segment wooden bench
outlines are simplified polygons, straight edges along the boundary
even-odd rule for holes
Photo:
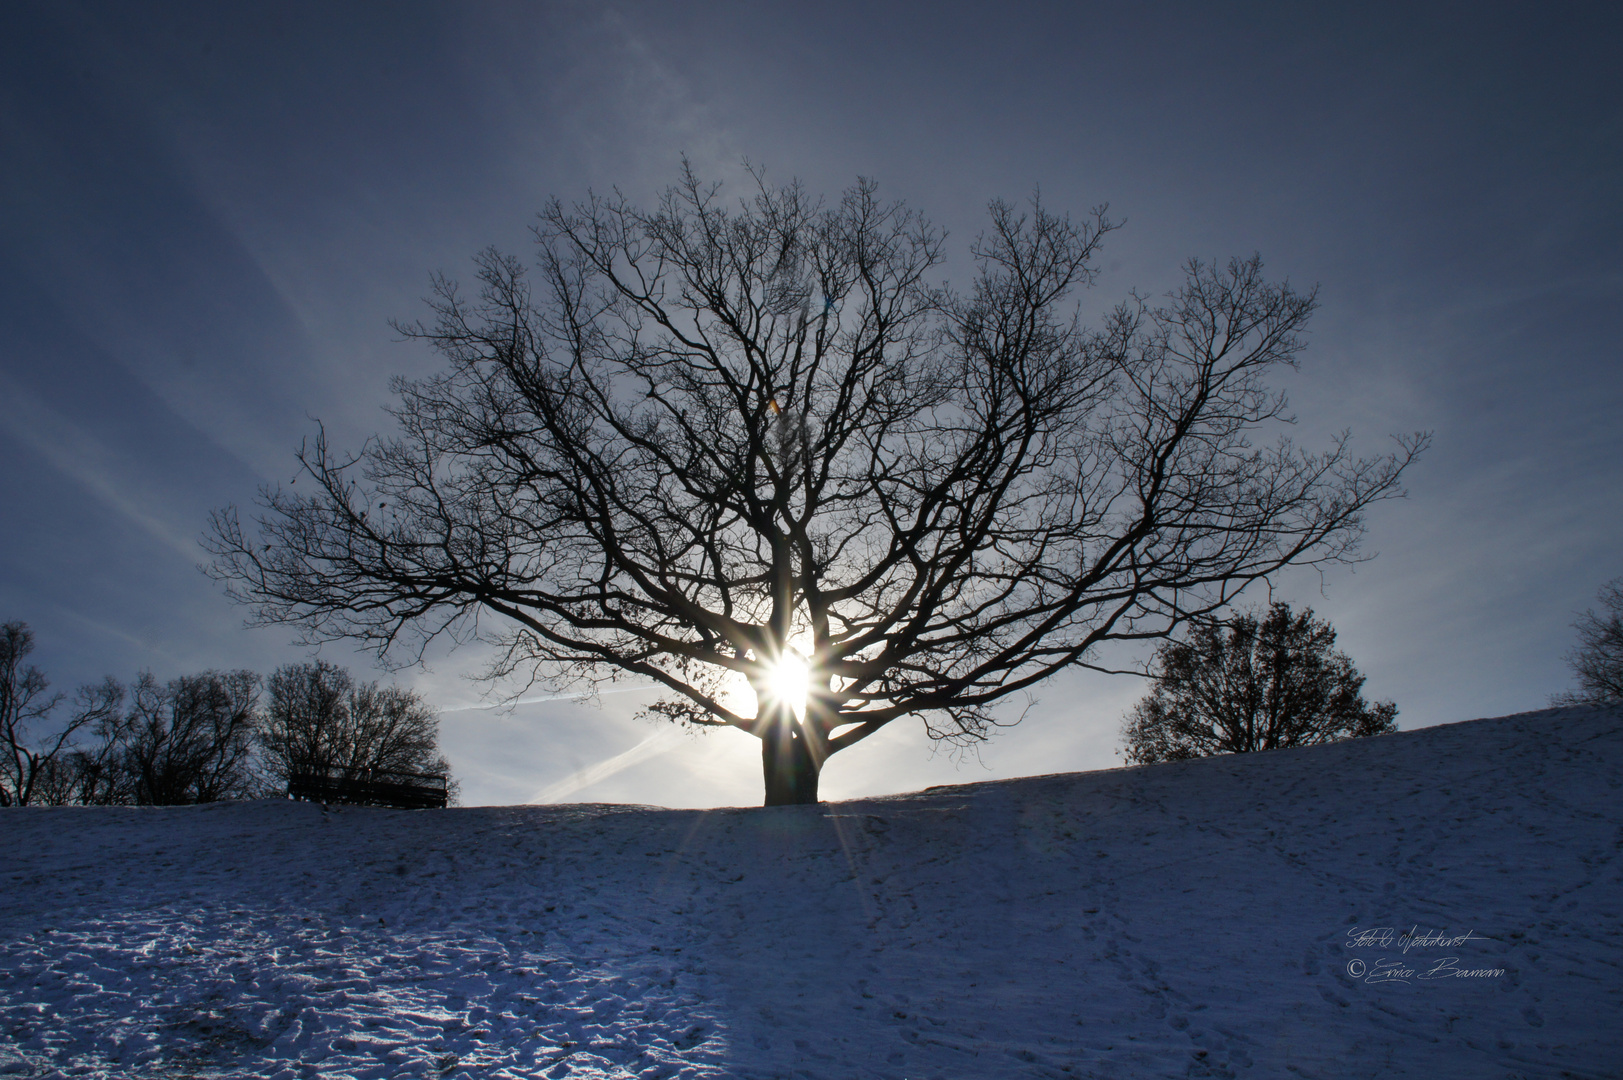
[[[321,770],[294,771],[289,777],[287,792],[289,798],[327,803],[390,807],[406,809],[445,808],[448,800],[448,778],[443,775],[414,773],[378,769],[341,767]]]

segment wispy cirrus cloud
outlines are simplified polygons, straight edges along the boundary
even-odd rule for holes
[[[101,501],[190,563],[198,560],[200,552],[195,539],[152,510],[157,500],[141,495],[138,486],[117,467],[118,456],[82,426],[73,422],[0,369],[0,424],[8,434],[41,456],[63,475],[75,481]]]

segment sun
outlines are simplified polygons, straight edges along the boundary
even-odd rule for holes
[[[809,685],[809,669],[805,658],[795,650],[791,648],[784,650],[772,668],[769,679],[769,691],[774,701],[787,704],[797,719],[804,717]]]

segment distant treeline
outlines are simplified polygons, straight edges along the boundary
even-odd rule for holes
[[[64,694],[48,694],[49,682],[37,668],[22,663],[33,647],[33,635],[25,624],[12,621],[0,629],[0,805],[173,805],[285,795],[290,775],[367,769],[449,776],[449,767],[438,746],[438,717],[414,691],[355,683],[348,671],[324,661],[286,665],[265,678],[251,671],[208,671],[160,682],[147,672],[127,686],[110,677],[99,684],[82,687],[64,708]]]

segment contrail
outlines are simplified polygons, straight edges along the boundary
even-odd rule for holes
[[[145,507],[155,500],[131,493],[131,485],[109,464],[117,458],[105,445],[12,380],[0,375],[0,401],[8,406],[0,411],[0,424],[19,441],[31,447],[59,471],[72,478],[191,563],[196,561],[201,549],[193,538],[182,536],[165,521],[147,512]]]
[[[581,700],[591,696],[591,690],[567,694],[558,694],[522,699],[512,702],[500,702],[492,704],[477,704],[438,709],[439,713],[450,713],[466,711],[491,710],[516,706],[562,700]],[[613,687],[596,691],[597,694],[611,694],[660,688],[655,684],[642,684],[638,685]]]
[[[628,750],[579,771],[567,779],[549,786],[536,793],[529,802],[533,804],[548,804],[558,802],[623,770],[668,750],[680,734],[675,728],[665,728],[652,734]]]

